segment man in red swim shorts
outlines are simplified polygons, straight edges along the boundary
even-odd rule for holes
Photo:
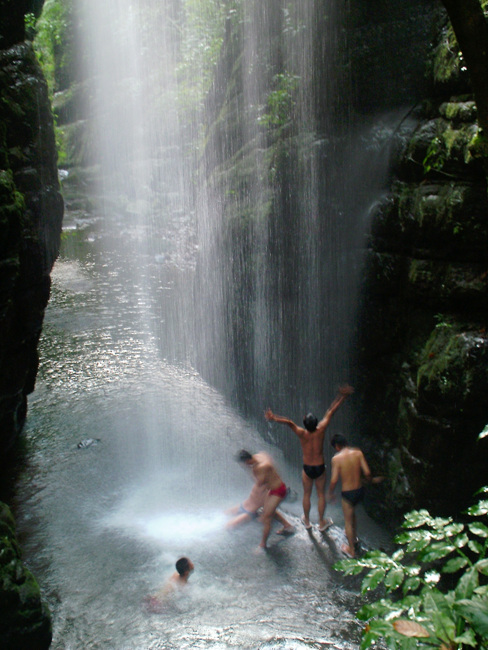
[[[245,450],[241,450],[237,456],[237,460],[242,463],[251,468],[256,485],[261,486],[265,486],[267,490],[263,506],[263,512],[261,516],[263,527],[262,539],[259,545],[259,549],[266,549],[266,545],[271,529],[272,522],[279,504],[283,500],[287,493],[287,489],[276,469],[270,456],[264,452],[259,452],[255,454],[251,454]],[[280,518],[284,523],[283,527],[277,534],[292,534],[294,531],[294,526],[281,516]]]

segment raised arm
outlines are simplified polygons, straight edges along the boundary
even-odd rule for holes
[[[346,385],[340,387],[338,394],[329,407],[326,412],[324,416],[317,426],[317,430],[325,430],[329,424],[331,419],[334,414],[346,399],[350,395],[355,391],[351,386],[346,384]]]
[[[295,434],[300,435],[303,430],[291,420],[288,418],[281,416],[275,415],[269,407],[265,412],[265,417],[267,421],[273,421],[281,424],[285,424],[293,430]]]

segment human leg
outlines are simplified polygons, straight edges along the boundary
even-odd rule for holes
[[[326,472],[324,471],[315,481],[316,488],[317,494],[318,505],[319,523],[319,530],[323,532],[332,525],[332,520],[325,518],[326,502],[325,494],[326,482]]]
[[[282,501],[282,498],[276,495],[272,495],[268,494],[265,500],[263,508],[263,512],[260,519],[261,519],[263,525],[263,529],[261,542],[259,546],[262,548],[266,548],[266,544],[270,533],[272,521],[279,503]]]
[[[313,485],[313,480],[309,477],[307,475],[303,469],[302,472],[303,498],[302,502],[304,515],[303,521],[307,528],[310,526],[310,522],[309,518],[311,505],[311,496]]]
[[[277,534],[286,535],[294,532],[294,527],[277,509],[272,517],[282,524],[282,528],[276,532]]]
[[[355,553],[356,529],[355,507],[350,502],[343,498],[342,501],[342,506],[344,517],[345,527],[345,531],[348,542],[347,547],[343,546],[343,550],[351,557],[354,557]]]
[[[237,515],[226,524],[226,529],[231,529],[235,528],[240,525],[248,522],[251,521],[251,516],[247,513],[241,513]]]

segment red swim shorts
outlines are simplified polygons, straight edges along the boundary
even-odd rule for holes
[[[285,483],[281,483],[281,485],[277,488],[269,491],[269,495],[274,495],[279,497],[283,499],[286,496],[287,490]]]

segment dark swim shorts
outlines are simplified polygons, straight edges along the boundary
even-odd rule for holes
[[[355,506],[363,500],[364,496],[364,487],[362,487],[357,489],[345,491],[342,491],[341,495],[343,499],[344,499],[353,506]]]
[[[308,465],[303,465],[303,469],[305,473],[310,479],[314,480],[318,478],[324,473],[325,469],[325,465],[323,464],[321,465],[314,466]]]

